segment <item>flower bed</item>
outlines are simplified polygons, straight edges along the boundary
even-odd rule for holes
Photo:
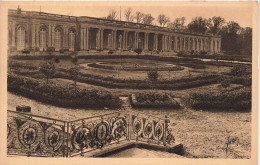
[[[37,100],[42,101],[60,106],[71,107],[80,107],[89,108],[87,107],[96,108],[104,108],[102,107],[116,108],[120,107],[120,102],[118,97],[114,96],[110,92],[102,90],[95,90],[77,89],[77,91],[73,88],[68,87],[51,83],[46,84],[43,82],[35,79],[13,74],[14,75],[8,75],[8,91],[14,92]]]
[[[131,103],[133,107],[144,108],[171,108],[175,109],[180,108],[180,104],[169,95],[167,94],[161,93],[163,94],[151,93],[137,93],[131,95]]]

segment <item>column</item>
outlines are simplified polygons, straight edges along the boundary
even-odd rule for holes
[[[103,50],[103,35],[104,29],[100,29],[100,41],[101,39],[100,44],[100,49]]]
[[[51,30],[51,25],[48,25],[48,34],[47,47],[51,47],[52,42],[51,38],[52,40],[51,36],[51,32],[52,28]],[[35,24],[33,24],[32,29],[33,29],[32,38],[32,47],[35,47]]]
[[[35,29],[36,27],[36,42],[35,40],[36,43],[36,47],[40,48],[39,47],[39,24],[36,24]]]
[[[126,40],[125,38],[125,50],[128,50],[128,31],[125,31],[126,35],[125,33]]]
[[[63,35],[63,46],[62,47],[63,49],[68,47],[67,44],[68,40],[67,37],[68,29],[67,31],[67,26],[64,26]]]
[[[136,32],[136,48],[139,48],[139,32]]]
[[[156,41],[157,43],[157,34],[154,34],[154,41],[153,50],[157,50]]]
[[[83,32],[84,34],[83,29],[82,27],[80,30],[80,50],[84,50],[83,49],[84,46],[82,45],[84,44],[83,37]]]
[[[86,35],[86,28],[84,26],[83,31],[83,44],[84,42],[83,46],[83,50],[86,50],[86,38],[87,40]]]
[[[52,47],[55,47],[55,39],[54,41],[55,37],[55,25],[53,23],[52,28]]]
[[[210,52],[213,52],[213,41],[214,40],[210,39]]]
[[[31,35],[32,39],[32,47],[34,50],[35,46],[35,24],[32,24],[32,37]]]
[[[147,33],[143,33],[145,34],[144,37],[144,50],[147,50],[147,44],[148,40],[147,37]]]
[[[125,41],[126,35],[125,33],[127,32],[123,31],[123,36],[122,49],[125,50],[126,48],[125,42],[126,40]]]
[[[15,38],[16,35],[15,24],[13,21],[11,25],[12,27],[11,26],[12,30],[12,44],[11,44],[13,48],[14,48],[16,44],[15,40],[16,36]]]
[[[89,28],[86,28],[86,50],[89,50]]]
[[[178,50],[177,45],[178,39],[177,41],[177,36],[174,36],[174,42],[175,40],[174,45],[174,50],[177,51]]]
[[[100,41],[101,35],[100,37],[101,31],[99,28],[96,35],[96,50],[97,50],[101,49],[100,44],[101,42]]]
[[[218,51],[220,54],[221,50],[221,39],[219,39],[219,44]]]
[[[215,43],[215,51],[218,52],[218,40],[216,38]]]
[[[113,31],[113,45],[115,51],[116,49],[116,32],[118,31],[114,30]]]
[[[166,50],[165,49],[165,42],[164,44],[165,40],[165,36],[163,34],[162,37],[162,51]]]

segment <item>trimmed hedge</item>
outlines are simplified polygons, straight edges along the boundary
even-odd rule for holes
[[[131,89],[162,89],[167,90],[180,89],[184,89],[202,86],[207,85],[218,82],[219,76],[217,75],[206,75],[176,80],[171,80],[159,81],[159,80],[153,83],[149,81],[139,80],[116,79],[112,77],[104,77],[96,75],[86,74],[80,73],[78,76],[77,81],[79,82],[100,86],[110,88]],[[53,77],[73,80],[73,79],[70,74],[66,71],[65,73],[64,71],[57,73],[57,74]]]
[[[56,83],[49,83],[47,84],[32,78],[25,77],[12,74],[13,75],[8,75],[8,91],[17,93],[23,95],[27,97],[59,106],[66,107],[73,107],[96,108],[102,108],[106,107],[113,108],[120,108],[120,101],[117,96],[113,96],[110,92],[102,90],[95,90],[77,89],[77,91],[73,88],[55,84]]]
[[[131,96],[131,103],[133,107],[144,108],[173,108],[175,109],[180,108],[180,104],[169,95],[164,93],[161,94],[157,93],[137,93],[132,95]]]
[[[195,109],[223,109],[227,110],[232,109],[237,109],[245,111],[251,109],[251,88],[241,88],[236,90],[228,91],[220,91],[216,93],[194,93],[190,94],[188,98],[186,100],[186,104],[192,108]]]

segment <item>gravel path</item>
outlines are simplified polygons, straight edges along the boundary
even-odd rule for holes
[[[172,130],[176,140],[184,145],[186,149],[185,157],[206,158],[250,158],[251,144],[251,112],[226,112],[223,110],[222,112],[202,111],[197,111],[189,109],[173,110],[166,110],[162,109],[152,110],[134,110],[137,111],[141,111],[154,116],[163,117],[167,115],[171,122]],[[8,94],[8,109],[15,109],[16,106],[21,105],[28,105],[32,107],[32,113],[34,114],[51,117],[56,119],[69,120],[73,120],[100,114],[115,112],[117,110],[106,110],[102,109],[98,110],[82,109],[62,108],[50,105],[43,104],[39,102],[9,93]],[[228,136],[240,138],[238,146],[232,143],[227,152],[226,154],[226,144]],[[125,151],[131,153],[133,151]],[[141,150],[136,152],[142,152]]]

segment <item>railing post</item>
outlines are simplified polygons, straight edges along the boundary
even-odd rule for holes
[[[66,157],[69,157],[70,153],[69,142],[69,121],[67,124],[67,139],[66,143],[67,147],[65,148],[67,148],[66,153]]]
[[[166,134],[168,126],[169,119],[167,119],[167,115],[165,115],[164,124],[164,129],[163,133],[164,131],[163,138],[163,145],[166,146],[166,137],[167,139]]]
[[[128,115],[129,119],[128,120],[127,126],[128,130],[128,136],[127,140],[130,141],[131,139],[131,127],[130,129],[131,125],[131,119],[132,115],[131,117],[131,111]]]

